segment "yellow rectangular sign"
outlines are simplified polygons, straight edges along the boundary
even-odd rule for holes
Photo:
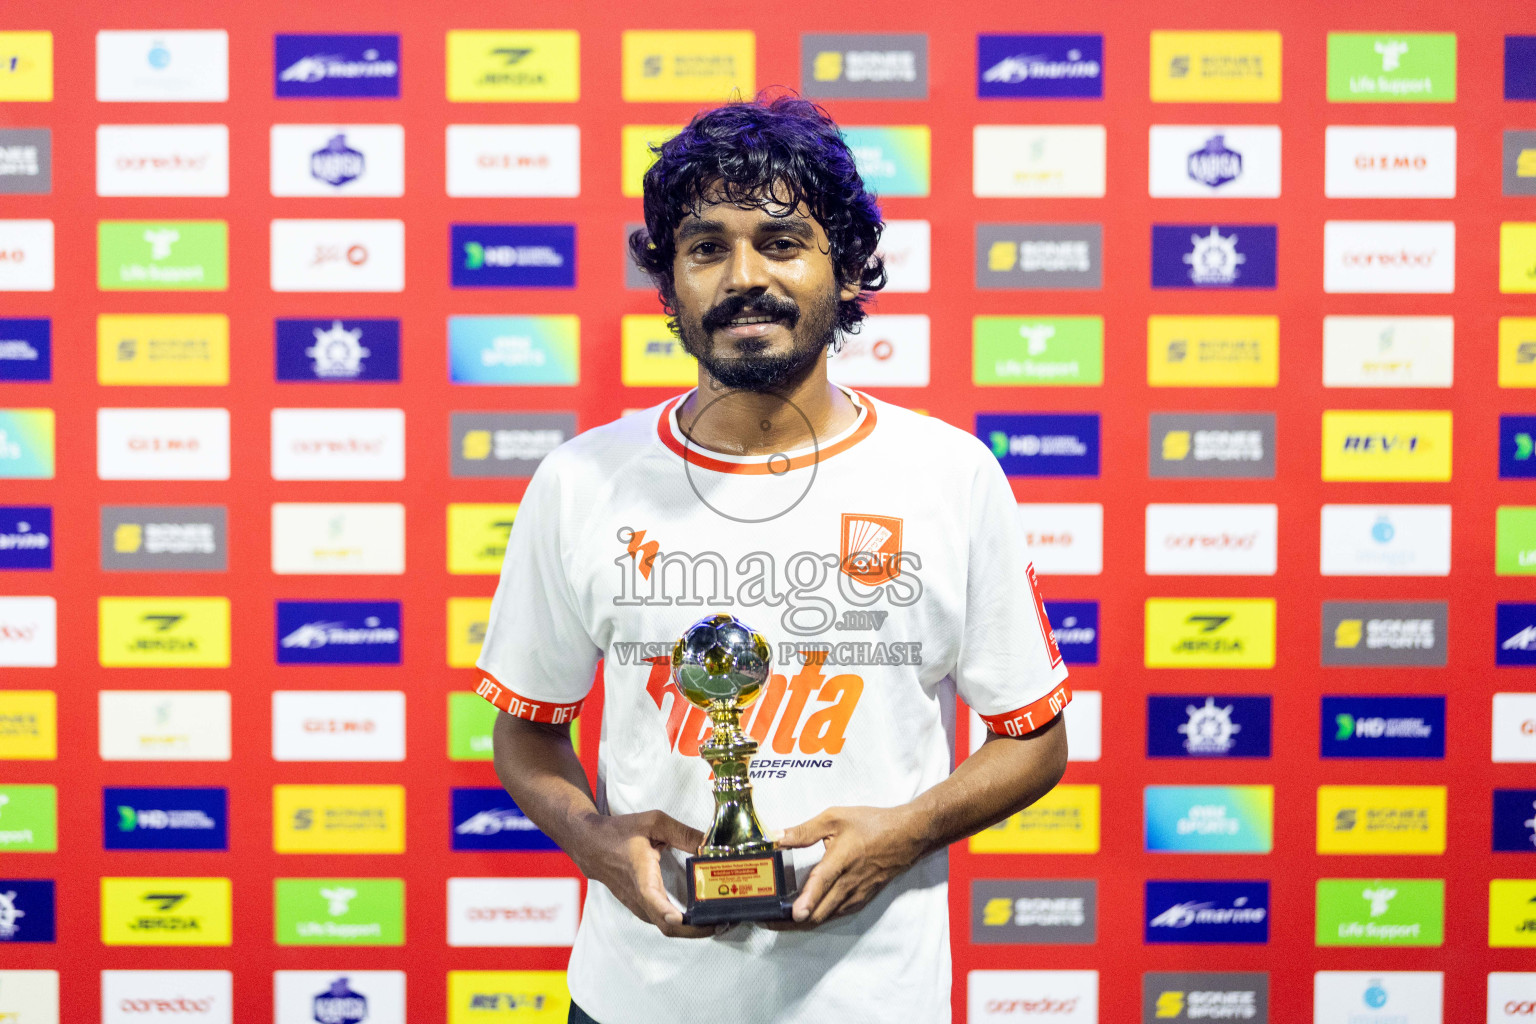
[[[1146,601],[1144,617],[1144,661],[1148,668],[1273,668],[1275,658],[1276,602],[1269,598],[1150,598]]]
[[[1322,480],[1327,481],[1450,481],[1452,474],[1452,412],[1442,411],[1325,410],[1322,419]]]
[[[682,130],[682,125],[645,125],[625,124],[621,130],[621,156],[622,194],[626,197],[639,198],[643,196],[643,177],[658,157],[650,147],[661,145]]]
[[[537,971],[448,971],[448,1024],[565,1024],[570,1012],[571,1001],[564,971],[541,970]]]
[[[1498,349],[1498,383],[1501,388],[1536,388],[1536,317],[1502,317],[1499,322]]]
[[[479,656],[487,628],[491,603],[491,598],[449,598],[447,602],[447,664],[453,668],[473,668]]]
[[[500,575],[510,532],[519,504],[473,503],[450,503],[447,508],[447,565],[449,574]]]
[[[621,331],[621,381],[626,386],[688,387],[698,383],[698,361],[686,352],[681,341],[667,328],[667,318],[659,315],[637,315],[623,315]]]
[[[447,32],[447,100],[454,102],[576,102],[579,98],[580,76],[580,53],[579,32],[564,30],[534,30],[498,31],[452,30]]]
[[[652,31],[630,30],[622,34],[622,96],[626,102],[700,101],[724,102],[736,97],[750,99],[755,93],[755,34],[750,31]]]
[[[1489,900],[1489,947],[1536,947],[1536,879],[1495,879],[1490,881]]]
[[[1505,222],[1500,224],[1499,275],[1499,289],[1501,293],[1527,293],[1536,292],[1536,222]]]
[[[1151,36],[1150,94],[1153,102],[1279,102],[1281,98],[1281,34],[1276,31],[1152,31]]]
[[[0,760],[54,760],[57,756],[57,705],[56,692],[49,690],[0,690]]]
[[[1436,855],[1445,853],[1447,813],[1446,787],[1440,786],[1325,786],[1319,786],[1317,797],[1316,844],[1318,854],[1405,854]]]
[[[371,854],[403,853],[405,849],[405,790],[400,785],[275,785],[273,789],[274,850],[279,853],[348,853]]]
[[[228,667],[230,663],[230,603],[226,597],[99,597],[99,663],[104,667],[154,667],[183,668]]]
[[[101,905],[101,938],[103,945],[231,946],[232,928],[231,879],[210,877],[103,877],[100,881]]]
[[[1150,316],[1147,325],[1148,385],[1156,387],[1274,387],[1278,384],[1279,322],[1275,316]]]
[[[149,315],[103,314],[97,318],[97,344],[98,382],[104,385],[137,385],[210,386],[229,384],[229,318],[222,314],[183,314]]]
[[[971,853],[1098,853],[1100,846],[1100,789],[1098,785],[1060,784],[1043,798],[1023,811],[972,836],[968,842]]]
[[[48,31],[0,31],[0,101],[51,101],[53,97],[53,63],[52,34]]]

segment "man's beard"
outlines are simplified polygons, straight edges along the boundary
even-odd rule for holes
[[[755,296],[734,296],[723,301],[695,320],[679,312],[678,323],[684,350],[694,356],[716,381],[728,389],[756,392],[781,392],[802,379],[835,339],[838,305],[836,292],[829,292],[825,300],[803,310],[792,300],[766,294]],[[777,317],[780,324],[791,332],[792,350],[781,354],[744,353],[723,357],[716,355],[712,332],[745,315],[767,315]]]

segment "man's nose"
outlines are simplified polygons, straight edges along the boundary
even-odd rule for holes
[[[731,247],[724,284],[726,291],[731,294],[748,293],[765,290],[770,283],[766,259],[750,241],[744,240]]]

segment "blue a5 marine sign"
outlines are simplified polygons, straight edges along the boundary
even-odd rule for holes
[[[1100,419],[1098,414],[1010,414],[976,413],[976,433],[992,450],[1008,476],[1075,476],[1098,477],[1100,470]]]
[[[1322,697],[1321,758],[1441,758],[1445,757],[1445,737],[1446,705],[1444,696],[1383,697],[1346,695]]]
[[[557,845],[523,814],[504,790],[497,788],[455,788],[451,795],[452,850],[556,850]]]
[[[1274,225],[1245,224],[1154,224],[1152,228],[1152,288],[1234,289],[1239,288],[1271,289],[1276,287],[1277,231]]]
[[[228,846],[227,790],[223,788],[108,788],[103,789],[103,847],[108,850],[226,850]]]
[[[1022,98],[1026,99],[1103,98],[1103,35],[978,35],[978,97],[983,98]]]
[[[1498,603],[1496,613],[1496,664],[1502,666],[1536,666],[1536,603]]]
[[[1068,665],[1096,665],[1098,661],[1098,637],[1099,605],[1097,601],[1045,601],[1045,608],[1057,646]]]
[[[53,566],[52,508],[48,506],[0,506],[0,570],[50,570]]]
[[[334,602],[279,601],[277,605],[277,638],[276,659],[279,664],[399,664],[401,659],[401,605],[398,601]]]
[[[398,98],[400,91],[400,42],[397,34],[361,35],[325,34],[277,34],[274,40],[275,62],[275,94],[277,98],[343,97],[348,98]]]
[[[19,879],[0,879],[0,944],[12,942],[28,942],[51,943],[55,941],[55,883],[51,880]]]
[[[1188,695],[1148,695],[1147,757],[1212,758],[1247,757],[1266,758],[1271,756],[1271,697],[1192,694]]]
[[[1269,935],[1269,883],[1265,881],[1149,881],[1145,885],[1144,941],[1149,944],[1188,943],[1267,943]]]
[[[1497,852],[1536,853],[1536,789],[1495,789],[1493,796],[1493,827],[1492,849]]]
[[[400,324],[398,319],[326,319],[279,319],[275,321],[275,377],[279,382],[351,382],[396,381],[400,380]]]
[[[529,288],[571,288],[575,286],[575,224],[453,224],[451,228],[451,282],[454,287]]]

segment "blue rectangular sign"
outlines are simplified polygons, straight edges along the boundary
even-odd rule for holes
[[[1536,789],[1495,789],[1493,796],[1493,826],[1492,849],[1497,852],[1513,852],[1536,853]]]
[[[228,850],[227,790],[223,788],[125,788],[109,787],[103,789],[103,847],[108,850]]]
[[[53,544],[52,509],[48,506],[0,506],[0,570],[49,570],[53,568]]]
[[[1230,943],[1263,944],[1268,942],[1269,883],[1265,881],[1149,881],[1145,885],[1144,941],[1148,944],[1190,943]]]
[[[1536,666],[1536,603],[1498,603],[1496,613],[1496,664],[1502,666]]]
[[[1276,287],[1277,230],[1274,225],[1246,224],[1154,224],[1152,228],[1152,288],[1176,289],[1272,289]]]
[[[1048,99],[1080,98],[1098,99],[1103,97],[1103,35],[1036,34],[1032,35],[978,35],[978,97],[983,98]]]
[[[1505,415],[1500,417],[1499,479],[1536,479],[1536,416],[1523,416]]]
[[[576,282],[575,224],[453,224],[451,228],[450,262],[452,287],[525,288],[573,288]]]
[[[1504,58],[1504,100],[1536,100],[1536,35],[1506,35],[1505,39]]]
[[[400,38],[398,34],[351,35],[347,34],[277,34],[274,38],[274,64],[275,94],[277,98],[398,98],[400,94]]]
[[[1271,698],[1267,696],[1188,694],[1188,695],[1148,695],[1147,754],[1148,758],[1266,758],[1271,756]]]
[[[0,879],[0,944],[11,942],[53,943],[56,937],[55,884],[53,880],[24,879]]]
[[[0,382],[47,382],[51,380],[51,320],[47,318],[0,318]]]
[[[1445,754],[1446,703],[1444,696],[1414,696],[1406,697],[1325,695],[1322,699],[1321,748],[1320,756],[1324,758],[1443,758]]]
[[[1064,602],[1060,601],[1044,601],[1046,613],[1063,659],[1068,665],[1096,665],[1098,661],[1098,635],[1099,605],[1097,601]]]
[[[400,381],[400,323],[398,319],[325,318],[321,319],[276,319],[275,324],[275,377],[278,382],[361,382]]]
[[[1100,471],[1100,419],[1098,414],[1022,414],[978,413],[976,417],[976,433],[992,450],[1008,476],[1064,476],[1097,477]]]
[[[1150,852],[1193,853],[1270,853],[1273,847],[1273,788],[1266,785],[1189,786],[1183,785],[1149,785],[1144,788],[1144,823],[1145,849]]]
[[[401,660],[401,606],[399,601],[359,601],[335,602],[278,601],[276,613],[276,659],[279,664],[399,664]]]
[[[497,788],[457,788],[452,788],[451,801],[452,850],[477,851],[504,850],[557,850],[557,845],[520,811],[504,790]]]

